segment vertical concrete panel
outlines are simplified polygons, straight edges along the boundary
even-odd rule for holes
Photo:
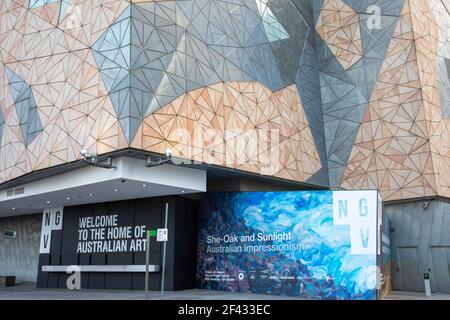
[[[432,220],[432,227],[431,227],[433,231],[430,235],[430,240],[429,244],[432,246],[438,246],[440,242],[441,234],[441,228],[443,221],[443,214],[439,208],[438,207],[431,218]]]
[[[447,258],[447,263],[448,281],[446,282],[448,290],[447,288],[445,291],[446,292],[450,292],[450,247],[448,247],[446,248]]]
[[[450,278],[448,262],[447,253],[448,249],[444,247],[432,247],[431,249],[432,261],[433,265],[434,275],[437,279],[442,279],[442,281],[435,281],[435,286],[436,291],[441,292],[450,292]]]
[[[421,230],[423,226],[422,221],[423,214],[420,214],[411,210],[412,211],[408,213],[409,218],[410,216],[409,223],[409,240],[411,245],[419,246],[420,242]]]
[[[443,215],[443,221],[441,231],[441,236],[440,243],[441,245],[450,246],[450,212],[445,212]]]
[[[403,290],[410,291],[422,291],[421,279],[419,271],[418,248],[416,247],[404,247],[399,249],[400,267],[403,286]]]
[[[16,280],[22,282],[36,282],[37,278],[41,224],[42,214],[31,215],[6,218],[0,218],[0,275],[11,275],[16,276]],[[4,230],[10,230],[18,232],[16,239],[4,237]]]
[[[402,213],[398,207],[392,206],[390,207],[385,207],[386,213],[388,214],[391,221],[391,254],[392,262],[391,266],[392,270],[391,269],[392,275],[392,285],[394,290],[402,287],[402,281],[401,276],[397,276],[400,271],[399,266],[398,248],[399,246],[399,238],[397,235],[399,234],[401,226],[401,221]]]
[[[423,273],[430,273],[432,292],[450,293],[450,265],[448,253],[450,249],[450,203],[438,200],[429,200],[428,203],[418,201],[385,205],[386,211],[391,220],[393,230],[391,234],[392,252],[392,281],[394,290],[400,290],[423,291]]]
[[[422,211],[418,210],[416,213],[417,221],[421,221],[419,225],[421,231],[418,246],[419,244],[419,260],[422,267],[421,272],[424,273],[430,273],[431,277],[430,281],[433,289],[436,286],[432,283],[436,278],[433,274],[432,261],[431,256],[430,245],[430,238],[433,230],[432,227],[432,223],[435,212],[439,211],[439,202],[433,201],[428,202],[428,206],[425,210],[422,202]],[[423,274],[421,275],[423,279]],[[417,201],[416,204],[418,206]]]

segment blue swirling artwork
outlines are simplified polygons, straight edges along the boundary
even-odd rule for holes
[[[333,225],[333,191],[315,191],[313,192],[253,192],[231,193],[210,193],[205,196],[204,207],[200,218],[197,275],[198,287],[209,289],[282,295],[310,299],[376,299],[376,255],[351,253],[350,225]]]

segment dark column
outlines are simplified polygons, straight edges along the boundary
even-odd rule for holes
[[[148,198],[144,199],[139,199],[135,201],[135,206],[134,225],[147,225],[147,230],[160,228],[163,224],[163,216],[161,202],[162,204],[161,198]],[[161,264],[162,259],[161,248],[161,244],[156,242],[153,238],[150,243],[150,264],[158,265]],[[145,277],[144,273],[134,273],[132,276],[132,289],[139,290],[144,290],[145,282]],[[152,291],[160,290],[160,282],[161,278],[160,273],[149,273],[149,290],[154,290]],[[138,265],[145,265],[145,252],[135,253],[133,264]]]

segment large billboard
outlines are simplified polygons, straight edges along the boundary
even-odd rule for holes
[[[200,288],[218,290],[290,296],[308,299],[377,299],[377,254],[380,237],[379,233],[381,205],[378,191],[363,191],[242,192],[230,193],[210,193],[206,195],[199,223],[199,236],[197,274],[197,283]]]

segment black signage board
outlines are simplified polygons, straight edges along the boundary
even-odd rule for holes
[[[144,290],[144,271],[134,271],[129,267],[145,265],[146,231],[153,229],[164,228],[166,203],[168,204],[168,217],[167,226],[171,235],[167,245],[165,290],[176,290],[194,288],[195,282],[196,246],[197,238],[198,202],[179,196],[158,197],[70,207],[65,207],[62,230],[51,230],[50,253],[40,253],[37,287],[46,288],[67,288],[67,279],[75,273],[66,271],[65,267],[80,268],[80,277],[79,282],[82,289],[103,289]],[[163,243],[154,239],[150,243],[150,264],[162,268]],[[150,272],[149,285],[150,290],[161,290],[161,271]],[[113,271],[109,271],[101,266],[119,266],[127,271],[117,272],[117,268]],[[100,266],[100,271],[82,271],[87,266]]]

